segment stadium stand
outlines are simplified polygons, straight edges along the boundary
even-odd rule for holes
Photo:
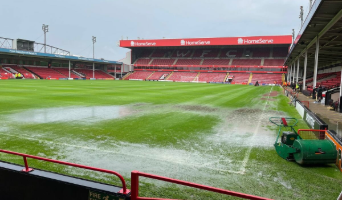
[[[137,60],[136,60],[135,64],[148,65],[150,63],[151,59],[141,58]]]
[[[174,50],[164,49],[156,49],[151,56],[152,57],[165,57],[163,56],[168,55],[169,58],[172,54],[172,51]]]
[[[87,79],[92,78],[93,78],[93,70],[91,69],[74,69],[75,71],[84,75]],[[95,70],[95,78],[113,78],[111,79],[115,78],[110,75],[100,70]]]
[[[225,80],[224,80],[227,74],[225,73],[206,73],[204,72],[199,74],[199,80],[197,81],[202,82],[225,82]]]
[[[264,63],[263,66],[283,66],[285,60],[283,59],[264,59]]]
[[[24,76],[25,79],[35,79],[35,76],[33,74],[22,67],[20,67],[16,65],[4,65],[2,66],[8,70],[9,71],[13,73],[11,74],[20,73]]]
[[[205,58],[214,58],[218,57],[218,55],[220,51],[220,49],[199,49],[195,50],[195,51],[193,55],[193,57],[198,58],[198,57]]]
[[[253,73],[252,76],[252,81],[250,82],[254,82],[253,83],[257,81],[260,83],[258,84],[274,84],[276,82],[278,84],[282,83],[282,74],[257,74]]]
[[[188,82],[193,81],[195,77],[196,77],[198,73],[190,72],[175,72],[167,79],[169,80],[181,82]]]
[[[146,79],[150,80],[163,80],[171,73],[165,72],[155,72],[148,78]]]
[[[269,48],[250,48],[249,50],[254,53],[253,54],[252,56],[255,57],[270,57],[270,55],[271,49]]]
[[[230,59],[204,59],[202,65],[229,65],[230,61]]]
[[[180,50],[176,49],[173,53],[171,57],[191,57],[191,56],[193,52],[193,50],[186,49],[182,50]]]
[[[202,60],[203,59],[178,59],[176,63],[176,65],[200,65],[200,64]]]
[[[151,53],[152,55],[153,50],[147,50],[149,49],[145,50],[138,56],[142,58],[145,57],[150,57]]]
[[[34,67],[30,66],[29,68],[27,65],[26,69],[27,69],[40,77],[44,79],[51,78],[55,79],[62,78],[67,78],[67,77],[51,68],[41,67]]]
[[[261,59],[233,59],[232,64],[233,65],[261,65]]]
[[[274,47],[273,50],[273,57],[285,57],[283,58],[287,57],[288,52],[288,48],[286,47]]]
[[[233,76],[232,82],[237,83],[247,83],[249,79],[250,75],[250,73],[229,73],[229,76]]]
[[[127,77],[126,76],[125,80],[144,80],[148,78],[153,72],[149,71],[135,71],[135,72],[131,74]]]
[[[233,49],[229,48],[231,49],[222,49],[220,57],[228,58],[241,57],[242,57],[243,53],[243,49]]]
[[[0,73],[1,77],[12,78],[13,78],[13,74],[8,72],[3,69],[0,69]]]
[[[153,59],[152,63],[150,64],[153,65],[173,65],[173,64],[175,61],[175,59]]]
[[[69,77],[69,69],[67,68],[52,68],[55,70],[67,77]],[[73,73],[73,72],[71,69],[70,78],[82,78],[80,77]]]

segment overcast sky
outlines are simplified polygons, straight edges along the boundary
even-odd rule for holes
[[[0,37],[28,39],[43,43],[43,32],[41,28],[42,24],[49,24],[49,30],[47,37],[47,44],[67,50],[74,54],[92,58],[92,35],[97,36],[95,47],[95,57],[111,60],[118,60],[125,57],[127,49],[118,47],[117,43],[122,37],[132,39],[142,38],[146,39],[175,38],[218,37],[243,36],[286,35],[291,35],[293,27],[298,33],[300,26],[299,7],[304,5],[305,17],[309,7],[309,0],[204,0],[91,0],[60,0],[56,1],[48,0],[2,0],[0,15],[1,20]]]

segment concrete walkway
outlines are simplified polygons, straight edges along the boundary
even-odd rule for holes
[[[305,101],[309,101],[309,109],[322,119],[322,120],[328,124],[329,130],[335,130],[337,133],[342,134],[342,113],[340,113],[336,111],[331,110],[329,110],[333,108],[329,106],[324,106],[326,105],[318,103],[314,103],[315,99],[313,99],[310,97],[306,96],[301,93],[298,94],[298,100],[302,101],[307,107],[307,103]],[[287,90],[292,91],[292,89],[288,88],[287,89]]]

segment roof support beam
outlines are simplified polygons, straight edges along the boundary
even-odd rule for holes
[[[319,39],[320,38],[316,37],[317,38],[316,45],[315,60],[314,68],[313,83],[313,88],[317,87],[316,86],[317,78],[318,64],[319,58],[318,60],[319,54]]]
[[[305,54],[306,49],[310,48],[313,44],[315,44],[316,41],[318,41],[318,39],[324,35],[329,29],[333,27],[333,25],[339,21],[342,17],[342,8],[335,16],[322,30],[307,46],[294,60],[297,60],[304,52]]]

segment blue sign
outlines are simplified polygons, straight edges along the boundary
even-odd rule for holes
[[[35,52],[24,51],[11,49],[0,48],[0,52],[10,53],[17,54],[33,56],[44,57],[56,58],[68,60],[73,60],[88,61],[100,63],[115,64],[122,64],[121,62],[105,60],[89,58],[73,56],[69,56],[56,54],[52,54]]]

